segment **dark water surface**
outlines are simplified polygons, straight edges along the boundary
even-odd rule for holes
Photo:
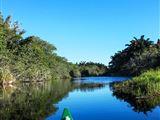
[[[128,79],[123,77],[88,77],[81,80],[76,80],[72,82],[68,80],[61,81],[59,80],[43,84],[42,83],[38,85],[34,84],[22,85],[17,87],[13,87],[1,88],[0,95],[0,120],[37,120],[35,119],[42,120],[44,119],[49,120],[60,120],[62,113],[64,108],[68,107],[73,116],[74,120],[160,120],[160,97],[151,100],[135,101],[127,97],[120,94],[115,94],[110,87],[110,82],[121,81]]]

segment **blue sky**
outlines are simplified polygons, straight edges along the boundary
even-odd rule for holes
[[[125,46],[134,36],[139,37],[144,34],[148,39],[148,37],[155,41],[158,39],[159,27],[160,29],[159,20],[160,11],[159,9],[160,5],[159,0],[1,0],[1,10],[4,16],[11,15],[14,21],[20,21],[22,28],[26,30],[25,36],[31,35],[35,35],[40,37],[45,40],[53,44],[58,48],[57,53],[62,56],[66,57],[69,61],[73,62],[88,61],[100,62],[106,64],[110,61],[110,56],[119,50],[122,50]]]

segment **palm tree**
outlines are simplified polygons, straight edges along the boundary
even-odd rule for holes
[[[135,36],[134,39],[130,41],[130,44],[126,44],[125,46],[127,46],[126,51],[132,53],[130,54],[134,54],[136,52],[144,52],[142,51],[146,48],[152,47],[151,46],[154,44],[152,40],[151,42],[149,38],[145,39],[143,34],[140,38],[141,39],[137,39]]]

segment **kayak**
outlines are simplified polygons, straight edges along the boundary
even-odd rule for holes
[[[73,118],[69,110],[70,109],[64,108],[61,120],[73,120]]]

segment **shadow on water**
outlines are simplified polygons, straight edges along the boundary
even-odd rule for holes
[[[133,95],[129,91],[125,91],[125,93],[123,90],[119,89],[115,89],[113,86],[114,83],[110,83],[110,89],[114,92],[111,94],[117,98],[117,99],[122,100],[125,102],[129,103],[129,104],[133,111],[138,112],[138,113],[141,112],[147,115],[148,112],[152,112],[152,109],[153,111],[156,107],[160,107],[160,96],[155,96],[151,98],[137,98],[137,96]],[[143,94],[142,92],[141,94]]]

